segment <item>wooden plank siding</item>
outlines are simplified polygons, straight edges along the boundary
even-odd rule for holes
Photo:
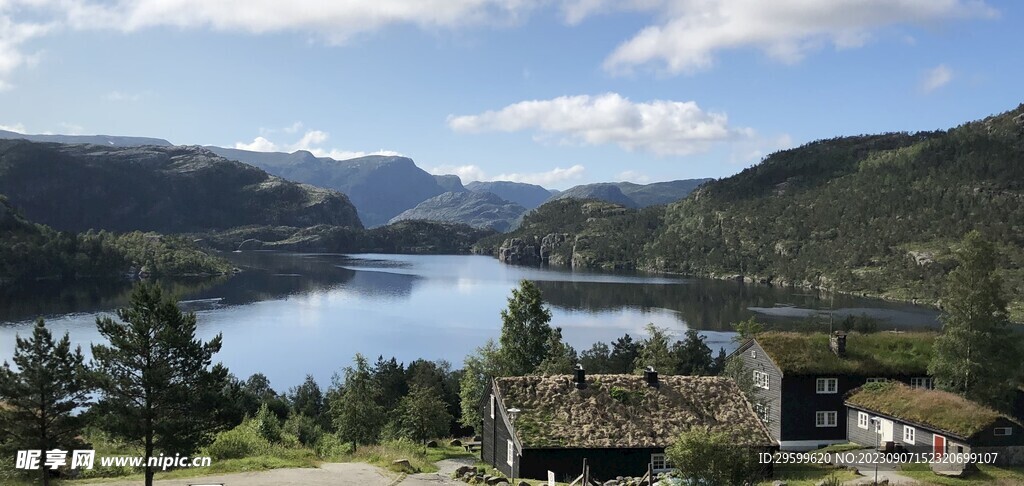
[[[508,477],[512,478],[518,476],[521,459],[519,450],[515,444],[516,440],[510,430],[510,422],[499,397],[495,393],[493,382],[488,385],[482,411],[483,421],[481,456],[482,462],[490,465]],[[511,441],[513,445],[513,464],[509,465],[507,460],[508,456],[508,445]],[[494,417],[490,416],[493,402]]]
[[[755,387],[755,397],[757,403],[753,404],[756,411],[758,404],[767,406],[769,419],[765,424],[773,440],[780,441],[782,436],[783,392],[783,376],[782,372],[760,345],[754,340],[749,340],[736,351],[736,355],[742,359],[746,369],[751,373],[755,370],[767,373],[769,377],[769,386],[767,390]]]

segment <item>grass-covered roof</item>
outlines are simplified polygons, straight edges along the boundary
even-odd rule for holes
[[[823,333],[766,332],[757,335],[755,339],[784,373],[799,374],[911,375],[925,375],[932,353],[933,344],[936,334],[931,332],[909,332],[903,333],[883,332],[867,334],[849,333],[846,339],[846,355],[840,359],[829,347],[829,336]]]
[[[586,378],[587,386],[583,389],[576,389],[572,375],[501,377],[494,381],[505,408],[517,408],[521,410],[513,422],[516,435],[525,448],[619,448],[664,447],[672,444],[681,433],[695,427],[704,427],[733,434],[737,443],[753,445],[771,445],[771,439],[740,390],[731,379],[722,377],[661,376],[659,388],[648,387],[643,377],[631,375],[591,375]]]
[[[847,403],[856,407],[890,416],[894,418],[918,424],[964,438],[968,438],[992,425],[996,420],[1004,416],[992,409],[949,392],[911,387],[895,382],[871,383],[853,391],[846,399]]]

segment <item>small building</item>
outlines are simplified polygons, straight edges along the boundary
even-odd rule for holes
[[[899,383],[872,383],[855,390],[846,397],[847,415],[847,428],[850,442],[880,449],[921,453],[975,453],[998,452],[994,457],[997,464],[1024,465],[1024,428],[1013,418],[949,392],[914,388]]]
[[[751,374],[755,390],[754,408],[772,436],[782,450],[809,450],[847,441],[845,393],[870,382],[897,381],[921,388],[932,388],[932,380],[926,373],[931,356],[935,333],[905,333],[883,332],[867,334],[837,332],[831,335],[823,333],[765,332],[743,343],[731,356],[740,358]]]
[[[733,380],[725,377],[675,376],[660,377],[653,370],[639,375],[587,375],[581,368],[573,375],[507,377],[493,379],[483,411],[482,460],[512,478],[548,479],[548,471],[553,471],[558,481],[568,482],[580,475],[586,460],[592,478],[606,480],[621,476],[643,476],[651,464],[656,472],[670,469],[663,452],[684,432],[694,427],[703,427],[732,434],[736,442],[763,451],[774,448],[771,439],[749,403]]]

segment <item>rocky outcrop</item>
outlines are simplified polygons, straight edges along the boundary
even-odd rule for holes
[[[503,242],[498,250],[498,258],[502,263],[521,265],[537,265],[541,262],[540,255],[540,247],[533,241],[529,241],[519,238],[511,238]]]
[[[423,201],[413,208],[405,211],[391,219],[390,223],[408,220],[418,220],[468,224],[474,227],[492,229],[503,232],[509,229],[510,225],[526,211],[524,207],[505,200],[490,192],[447,192]]]

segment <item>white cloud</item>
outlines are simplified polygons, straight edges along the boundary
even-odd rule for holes
[[[705,112],[694,102],[685,102],[658,100],[649,102],[633,102],[613,92],[596,96],[565,96],[549,100],[522,101],[495,111],[488,111],[478,115],[448,116],[449,127],[457,132],[474,133],[489,131],[514,132],[528,130],[538,133],[543,138],[553,136],[562,137],[562,142],[596,145],[613,143],[629,151],[639,150],[661,155],[684,155],[705,151],[715,142],[746,136],[750,129],[733,129],[728,126],[726,114]]]
[[[928,25],[956,19],[995,17],[997,12],[980,0],[637,0],[570,0],[563,9],[566,20],[572,24],[594,14],[625,10],[649,11],[657,15],[658,23],[644,28],[613,51],[605,60],[604,67],[610,72],[628,72],[634,67],[653,64],[671,73],[691,73],[710,68],[721,51],[754,48],[780,62],[796,63],[812,52],[830,44],[838,50],[863,46],[878,31],[895,26],[908,25]]]
[[[925,93],[929,93],[945,86],[952,81],[954,75],[953,70],[943,63],[934,68],[927,70],[923,77],[919,88]]]
[[[320,146],[329,140],[329,133],[319,130],[307,130],[297,142],[288,144],[278,144],[263,136],[257,136],[250,142],[237,142],[232,146],[236,149],[261,152],[285,152],[289,153],[301,150],[307,151],[318,157],[328,157],[338,160],[343,160],[372,155],[401,156],[399,152],[383,149],[371,152],[342,150],[334,148],[325,148]],[[297,122],[291,126],[282,130],[289,134],[302,128],[302,122]],[[264,133],[277,131],[260,129]]]
[[[149,92],[143,92],[133,93],[114,90],[104,94],[103,98],[108,101],[121,102],[137,102],[148,96]]]
[[[622,181],[638,183],[646,183],[651,182],[651,178],[648,176],[637,171],[632,170],[628,170],[620,173],[616,175],[616,181]]]
[[[438,175],[453,174],[458,175],[464,183],[475,181],[506,181],[530,183],[545,186],[558,185],[564,182],[581,179],[585,173],[585,166],[577,164],[567,168],[557,167],[548,171],[525,173],[503,173],[492,176],[488,176],[484,170],[476,165],[443,165],[427,169],[432,174]]]
[[[15,132],[21,134],[26,134],[27,132],[25,126],[21,123],[15,123],[11,125],[0,124],[0,130]]]

